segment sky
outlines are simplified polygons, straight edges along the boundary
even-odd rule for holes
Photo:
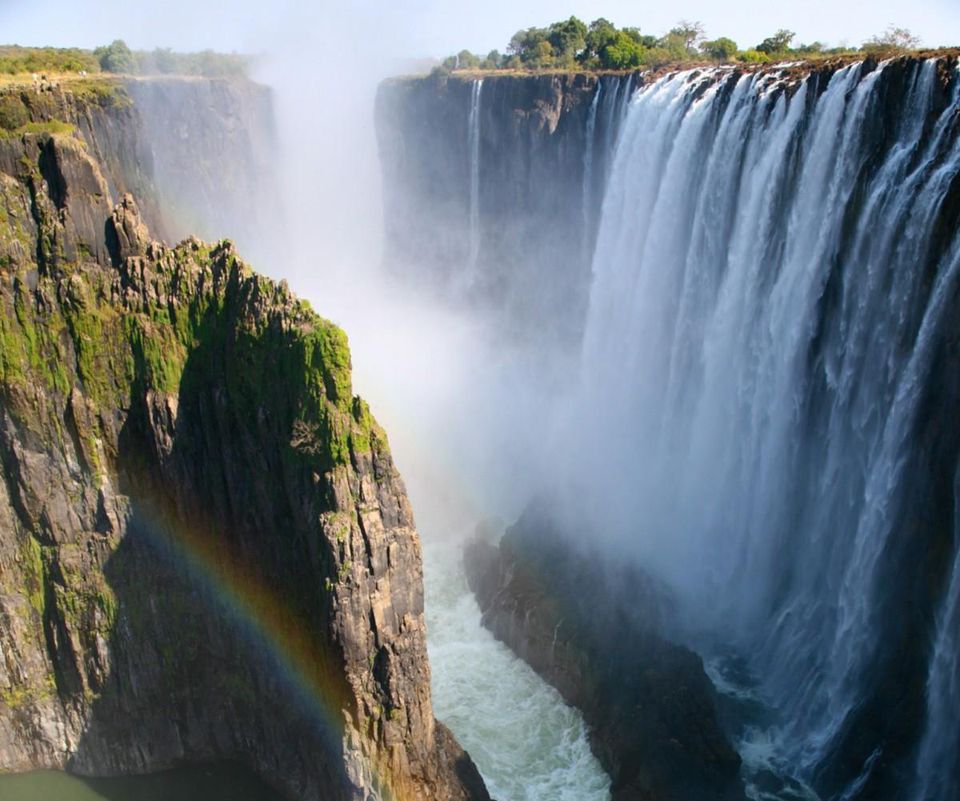
[[[260,52],[281,46],[295,32],[321,47],[326,31],[343,39],[342,46],[348,52],[354,37],[372,38],[390,58],[441,57],[465,47],[481,54],[495,48],[502,50],[515,30],[575,15],[586,21],[602,16],[619,25],[639,26],[644,33],[661,34],[681,19],[702,21],[710,37],[729,36],[743,47],[753,45],[781,27],[795,31],[799,42],[821,41],[831,45],[857,45],[892,24],[910,29],[927,46],[960,45],[960,0],[872,0],[868,3],[850,0],[814,0],[777,4],[764,0],[678,0],[672,3],[644,4],[629,0],[496,0],[454,3],[449,0],[358,1],[337,4],[305,0],[222,0],[158,0],[154,2],[122,0],[0,0],[0,43],[92,47],[121,37],[136,49],[166,46],[187,50],[210,48],[222,51]],[[358,43],[358,51],[366,51],[366,43]]]

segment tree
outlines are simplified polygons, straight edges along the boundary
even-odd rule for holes
[[[591,22],[585,37],[585,44],[580,56],[581,63],[599,63],[601,55],[605,48],[616,43],[618,31],[614,25],[604,18],[599,18]]]
[[[554,62],[554,49],[550,42],[545,39],[538,42],[534,51],[534,56],[531,60],[531,64],[536,68],[542,68],[552,66]]]
[[[532,27],[518,32],[511,38],[507,48],[508,53],[518,56],[524,63],[537,61],[542,55],[541,43],[547,42],[547,30]]]
[[[486,57],[481,63],[481,68],[491,70],[500,68],[503,62],[503,58],[498,50],[494,49],[489,52]]]
[[[675,27],[670,30],[665,38],[674,37],[683,43],[683,47],[688,51],[693,51],[698,43],[704,38],[704,27],[700,22],[696,21],[681,20]]]
[[[823,53],[825,49],[825,45],[817,40],[808,44],[801,44],[793,50],[800,55],[814,55]]]
[[[464,49],[457,54],[457,65],[459,69],[475,69],[479,67],[480,63],[480,58],[468,50]]]
[[[662,50],[668,54],[670,62],[675,62],[684,61],[694,54],[687,46],[687,39],[682,35],[677,33],[669,32],[657,42],[657,49]]]
[[[755,50],[769,55],[786,53],[790,48],[790,44],[795,36],[794,32],[784,29],[780,29],[772,36],[765,39],[761,43],[756,46]]]
[[[153,66],[160,74],[167,74],[176,72],[177,66],[176,58],[169,48],[156,48],[152,55]]]
[[[700,47],[703,54],[717,61],[726,61],[730,60],[737,54],[738,50],[737,43],[727,37],[722,37],[715,40],[703,42]]]
[[[586,37],[588,30],[587,25],[573,15],[567,21],[551,24],[547,38],[551,45],[556,56],[560,58],[574,58],[583,51],[586,43]]]
[[[645,49],[627,33],[623,31],[618,31],[614,40],[604,46],[599,56],[600,65],[604,68],[621,70],[637,68],[643,64],[644,60]]]
[[[875,36],[863,45],[863,50],[870,52],[885,53],[899,52],[917,49],[920,45],[920,40],[907,29],[890,25],[883,34]]]
[[[136,69],[136,60],[133,53],[124,41],[119,39],[113,41],[110,45],[101,47],[94,50],[94,54],[98,59],[101,69],[106,72],[125,74],[133,74]]]

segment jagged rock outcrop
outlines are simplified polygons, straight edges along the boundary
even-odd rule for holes
[[[153,240],[132,195],[113,206],[114,185],[94,149],[72,134],[20,132],[0,138],[0,544],[0,770],[61,767],[87,774],[135,773],[203,759],[239,759],[296,799],[488,799],[474,764],[432,714],[425,636],[420,552],[412,512],[382,431],[352,390],[346,337],[281,285],[252,273],[227,240],[211,246],[192,238],[173,248]]]
[[[740,760],[718,723],[714,690],[698,654],[664,639],[659,630],[670,609],[662,592],[649,577],[633,567],[613,566],[599,554],[588,554],[567,543],[546,509],[539,506],[530,508],[496,545],[479,537],[465,549],[464,562],[469,583],[482,610],[484,625],[560,692],[566,701],[580,709],[588,725],[591,748],[611,777],[613,801],[732,801],[746,797],[738,775]]]

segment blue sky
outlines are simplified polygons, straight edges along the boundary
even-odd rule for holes
[[[680,0],[670,3],[643,3],[627,0],[488,0],[482,3],[429,0],[387,2],[368,0],[336,4],[304,0],[286,0],[209,2],[205,0],[86,0],[0,0],[0,41],[34,45],[40,44],[93,46],[121,37],[136,47],[172,46],[177,49],[268,50],[292,38],[309,41],[319,49],[336,37],[333,50],[350,52],[352,37],[366,37],[355,49],[368,52],[373,44],[389,57],[441,56],[464,47],[480,52],[503,47],[515,30],[542,24],[574,14],[587,21],[602,15],[620,25],[638,25],[645,33],[660,34],[681,18],[703,21],[710,36],[726,35],[748,47],[783,26],[796,32],[799,41],[821,40],[831,44],[858,44],[892,24],[909,28],[929,46],[960,45],[960,0],[872,0],[868,3],[849,0],[813,0],[774,4],[766,0]]]

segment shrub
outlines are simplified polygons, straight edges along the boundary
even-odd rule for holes
[[[11,95],[0,96],[0,128],[9,131],[15,130],[25,125],[29,122],[29,116],[27,110],[24,105],[19,96]]]
[[[770,57],[766,53],[753,49],[739,53],[737,56],[737,60],[744,63],[766,63],[770,61]]]
[[[701,52],[710,58],[719,61],[727,61],[733,58],[737,54],[738,50],[737,44],[732,40],[726,37],[722,37],[711,41],[706,41],[701,44]]]
[[[137,66],[136,58],[124,41],[119,39],[114,41],[109,45],[94,49],[94,54],[98,59],[101,69],[106,72],[122,74],[131,74],[136,72]]]

